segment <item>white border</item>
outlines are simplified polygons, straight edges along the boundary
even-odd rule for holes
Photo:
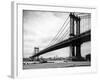
[[[50,76],[60,75],[64,75],[72,73],[77,73],[96,72],[97,67],[96,69],[96,67],[97,63],[96,65],[97,61],[96,63],[97,60],[95,51],[93,50],[94,48],[94,46],[90,45],[92,46],[91,49],[92,50],[91,53],[92,54],[91,61],[91,67],[79,67],[69,68],[65,68],[49,69],[39,69],[23,70],[22,59],[22,11],[23,9],[32,10],[36,10],[53,11],[68,12],[78,12],[91,13],[91,25],[92,29],[94,29],[96,25],[96,9],[94,8],[78,7],[61,6],[47,5],[41,5],[22,3],[15,2],[11,3],[13,4],[13,11],[12,15],[13,13],[12,28],[12,34],[15,34],[13,35],[12,36],[13,40],[12,38],[13,43],[12,48],[13,48],[12,53],[12,77],[16,78],[20,77],[19,78],[31,77],[35,77]],[[93,34],[92,35],[92,43],[91,41],[92,45],[94,42],[93,38]],[[93,33],[93,30],[92,32]]]

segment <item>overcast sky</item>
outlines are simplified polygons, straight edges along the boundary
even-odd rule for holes
[[[44,49],[54,37],[57,33],[58,31],[61,27],[65,21],[69,14],[70,13],[58,12],[53,12],[37,11],[27,10],[23,10],[23,32],[24,40],[23,38],[24,42],[24,57],[29,57],[33,55],[34,53],[34,47],[39,47],[40,50]],[[65,57],[69,56],[69,47],[65,47],[67,48],[64,48],[50,52],[49,52],[46,54],[41,55],[41,56],[46,57],[52,57],[54,56]],[[83,57],[86,53],[90,53],[90,42],[88,42],[82,45],[82,53]]]

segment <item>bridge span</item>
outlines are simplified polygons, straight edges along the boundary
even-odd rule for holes
[[[80,42],[81,45],[83,42],[86,42],[91,40],[91,31],[89,31],[91,30],[87,31],[77,36],[70,38],[59,43],[53,45],[41,51],[33,56],[34,57],[39,56],[48,52],[52,51],[63,48],[69,46],[71,45],[69,44],[78,45],[76,44]]]

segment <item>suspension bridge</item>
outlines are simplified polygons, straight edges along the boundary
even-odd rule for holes
[[[81,45],[86,42],[91,41],[91,27],[90,29],[91,25],[91,21],[90,23],[91,19],[91,15],[89,13],[85,14],[87,13],[77,13],[79,14],[73,13],[69,13],[69,15],[66,19],[64,23],[53,39],[52,39],[45,49],[44,49],[40,51],[39,52],[39,48],[35,48],[35,52],[37,52],[32,56],[30,57],[33,58],[41,56],[39,55],[47,54],[48,52],[56,50],[67,47],[70,47],[70,56],[73,57],[74,57],[78,60],[82,60],[81,51]]]

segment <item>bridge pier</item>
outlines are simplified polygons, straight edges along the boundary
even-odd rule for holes
[[[75,47],[76,46],[72,45],[70,47],[70,57],[74,57],[75,55]]]
[[[76,61],[84,61],[85,60],[81,55],[81,43],[79,41],[76,45]]]
[[[77,43],[76,46],[76,58],[81,58],[81,47],[80,43]]]

